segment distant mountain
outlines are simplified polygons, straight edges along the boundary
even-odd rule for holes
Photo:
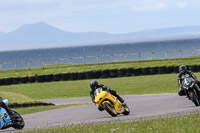
[[[0,32],[0,42],[1,50],[8,50],[31,49],[39,48],[60,47],[66,47],[70,46],[89,45],[102,44],[119,43],[124,43],[137,42],[148,41],[163,40],[182,39],[199,38],[200,36],[200,26],[177,27],[171,28],[152,30],[148,30],[139,32],[135,32],[124,34],[111,34],[103,32],[85,32],[81,33],[67,32],[47,24],[43,22],[38,22],[40,23],[31,24],[27,24],[22,26],[16,30],[11,32],[5,33]]]

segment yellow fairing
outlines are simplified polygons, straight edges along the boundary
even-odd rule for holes
[[[116,97],[112,95],[108,92],[106,91],[102,91],[102,89],[98,90],[96,91],[98,91],[95,96],[95,102],[99,104],[100,106],[104,108],[103,105],[104,103],[108,103],[109,105],[111,102],[114,107],[117,113],[120,114],[122,113],[121,109],[122,107],[121,103]]]

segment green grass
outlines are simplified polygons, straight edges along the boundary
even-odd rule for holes
[[[32,76],[38,74],[36,75],[47,74],[63,73],[68,72],[81,72],[95,70],[115,69],[124,68],[137,68],[144,67],[163,66],[176,66],[184,64],[187,65],[192,65],[196,64],[200,65],[200,57],[196,56],[198,57],[177,58],[175,59],[160,59],[152,60],[134,61],[130,61],[122,62],[124,61],[119,62],[105,63],[101,63],[97,64],[97,63],[81,65],[58,65],[58,69],[56,65],[47,66],[46,65],[44,70],[43,71],[43,67],[31,68],[31,70],[25,69],[15,69],[17,70],[12,69],[4,70],[0,70],[1,76],[0,74],[0,78],[10,77],[27,76]]]
[[[27,96],[17,93],[14,92],[0,91],[1,97],[4,99],[8,99],[9,104],[16,103],[20,103],[18,104],[25,103],[29,103],[40,102],[36,100]]]
[[[39,112],[44,111],[55,109],[61,108],[75,106],[86,105],[93,104],[91,103],[85,103],[83,104],[72,104],[64,105],[50,106],[44,106],[30,107],[22,108],[12,109],[14,110],[18,112],[18,113],[22,115],[27,114]]]
[[[44,129],[40,129],[29,131],[24,132],[26,133],[59,133],[76,133],[74,132],[81,133],[131,133],[135,132],[136,133],[198,133],[200,130],[200,125],[199,127],[200,119],[200,113],[196,114],[194,114],[179,116],[173,117],[161,118],[150,120],[143,120],[128,122],[117,122],[113,123],[95,124],[81,125],[75,126],[71,126],[60,128]]]
[[[159,75],[137,76],[119,78],[116,78],[98,79],[99,83],[102,84],[106,85],[117,91],[119,95],[140,94],[146,94],[167,93],[177,93],[179,89],[177,81],[177,74],[164,74],[163,75]],[[51,99],[56,98],[77,97],[82,97],[89,96],[89,93],[90,89],[89,84],[91,80],[78,80],[74,81],[64,81],[56,82],[36,83],[20,84],[16,85],[4,86],[0,86],[0,91],[3,91],[17,93],[24,95],[33,99]],[[200,73],[195,73],[199,78],[200,74]]]

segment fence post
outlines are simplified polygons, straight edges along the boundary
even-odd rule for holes
[[[194,58],[195,55],[195,50],[192,50],[192,54]]]
[[[181,49],[179,52],[179,58],[181,58]]]
[[[85,64],[85,58],[87,57],[83,56],[83,64]]]
[[[112,62],[112,59],[113,55],[110,55],[110,62]]]
[[[63,59],[66,61],[63,61],[67,64],[68,64],[67,61],[68,58]]]
[[[165,55],[165,59],[168,59],[168,52],[166,50]]]
[[[139,52],[138,55],[138,60],[140,61],[141,54]]]
[[[154,57],[155,52],[152,52],[152,59],[153,61]]]
[[[30,72],[30,61],[26,62],[28,63],[28,69]]]
[[[124,61],[128,60],[127,59],[127,54],[124,54]]]
[[[56,67],[58,70],[58,59],[56,59]]]
[[[69,65],[71,65],[71,59],[73,58],[68,58],[69,60]]]
[[[14,68],[16,71],[16,62],[14,62]]]
[[[42,60],[42,67],[44,71],[44,67],[45,63],[43,62],[46,60]]]
[[[97,57],[97,62],[99,65],[99,56],[95,56]]]

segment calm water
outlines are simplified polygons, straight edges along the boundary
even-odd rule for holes
[[[200,49],[200,39],[194,39],[190,40],[184,40],[152,42],[135,43],[106,45],[91,46],[75,47],[58,48],[46,49],[29,50],[11,51],[0,52],[0,62],[6,62],[27,61],[38,60],[59,59],[73,57],[93,56],[102,55],[121,54],[134,53],[155,52],[165,51],[184,50],[189,50]],[[76,64],[83,63],[83,59],[74,59],[70,61],[72,64]],[[110,60],[110,57],[100,57],[98,62],[105,62]],[[124,59],[124,57],[122,56],[117,56],[112,58],[113,61],[119,61]],[[98,60],[95,58],[90,58],[85,60],[87,64],[88,63],[92,62],[96,62]],[[18,63],[16,67],[19,68],[27,67],[27,63]],[[9,68],[13,68],[13,64],[4,64],[2,68],[5,69]],[[127,56],[127,60],[136,60],[137,56],[133,55],[131,56]],[[167,56],[170,58],[174,58],[178,56],[178,53],[172,53]],[[31,67],[40,66],[41,66],[41,62],[34,62],[36,63],[31,63]],[[157,54],[156,53],[155,58],[165,58],[165,54]],[[151,55],[143,55],[142,54],[141,59],[146,59],[151,58]],[[67,60],[62,60],[64,61],[59,61],[59,63],[62,63],[66,64],[70,62]],[[186,52],[181,54],[183,55],[181,56],[186,56],[192,53],[190,52]],[[49,62],[45,62],[45,64],[51,64],[56,62],[54,61],[47,61]],[[200,53],[195,53],[196,55],[200,55]]]

